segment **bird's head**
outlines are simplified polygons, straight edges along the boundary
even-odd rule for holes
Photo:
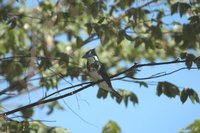
[[[95,50],[96,49],[90,49],[90,50],[86,52],[86,54],[81,57],[87,59],[92,57],[97,56]]]

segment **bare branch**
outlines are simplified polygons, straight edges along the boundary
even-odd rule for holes
[[[176,70],[172,71],[168,73],[164,72],[152,75],[148,77],[142,78],[128,77],[129,76],[120,77],[123,78],[130,78],[134,80],[145,80],[157,78],[165,76],[170,75],[182,70],[186,70],[187,69],[188,71],[188,68],[184,67],[182,68],[180,68]],[[197,68],[190,68],[193,69],[199,69]]]
[[[14,109],[10,111],[5,112],[0,114],[1,115],[3,116],[12,114],[17,112],[20,111],[37,106],[43,104],[51,102],[67,97],[75,94],[85,89],[94,85],[103,81],[104,80],[99,81],[90,83],[92,82],[90,82],[79,84],[74,86],[82,86],[84,84],[88,84],[78,89],[68,93],[52,98],[45,100],[47,98],[51,96],[64,90],[65,90],[75,87],[73,86],[65,88],[62,89],[47,96],[43,98],[38,101],[21,107]],[[140,64],[136,64],[136,63],[132,66],[126,70],[123,71],[111,76],[110,78],[113,78],[125,73],[134,69],[147,66],[156,66],[163,65],[174,64],[183,63],[187,61],[185,60],[176,60],[172,61],[162,62],[156,63],[152,63]],[[170,72],[173,73],[175,72]],[[176,71],[178,71],[177,69]]]

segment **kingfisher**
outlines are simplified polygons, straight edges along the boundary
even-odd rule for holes
[[[97,85],[100,87],[100,88],[110,92],[115,96],[120,99],[123,97],[118,93],[118,92],[113,89],[110,79],[108,75],[105,70],[104,65],[100,62],[98,57],[95,51],[95,49],[90,49],[85,55],[84,54],[82,58],[87,59],[87,69],[90,77],[92,81],[97,82],[95,81],[104,80]]]

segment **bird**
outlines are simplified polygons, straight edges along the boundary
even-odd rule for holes
[[[87,59],[87,70],[92,81],[94,82],[102,80],[104,80],[97,85],[100,87],[100,88],[110,92],[119,99],[123,98],[122,97],[118,92],[113,89],[110,78],[109,77],[105,70],[104,66],[100,61],[96,53],[95,49],[91,49],[85,53],[82,57],[82,58]]]

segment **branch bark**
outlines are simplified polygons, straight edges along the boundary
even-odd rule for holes
[[[69,87],[61,89],[62,90],[53,93],[38,101],[21,107],[14,109],[13,110],[2,113],[0,115],[1,116],[9,115],[23,110],[37,106],[43,104],[55,101],[56,100],[58,100],[75,94],[81,91],[94,85],[103,81],[102,79],[101,81],[93,82],[88,82],[89,84],[82,87],[78,89],[68,93],[52,98],[45,100],[47,98],[55,94],[60,92],[61,91],[71,88],[75,87],[73,86]],[[171,64],[175,64],[182,63],[186,62],[186,60],[176,60],[172,61],[162,62],[157,63],[153,63],[139,64],[136,63],[129,68],[125,70],[114,75],[110,76],[110,78],[113,78],[125,73],[134,69],[142,67],[151,66],[167,65]],[[79,84],[75,86],[80,86],[84,84],[87,84],[85,83],[81,84]]]

